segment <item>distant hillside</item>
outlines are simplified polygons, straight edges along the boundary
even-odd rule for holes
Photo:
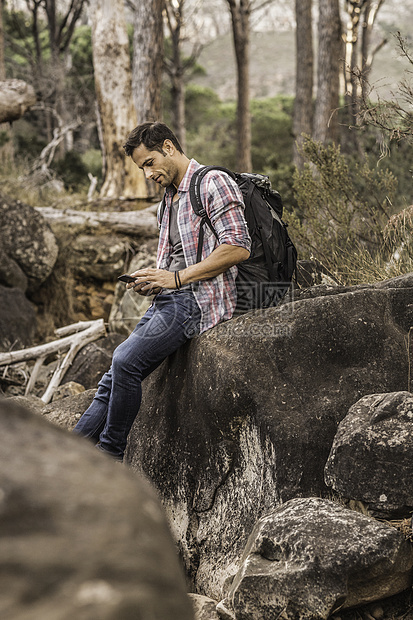
[[[282,32],[263,32],[253,33],[251,40],[251,94],[253,98],[261,98],[275,96],[280,94],[293,95],[295,87],[295,31],[284,31]],[[205,47],[198,62],[206,71],[206,76],[197,76],[191,82],[209,87],[216,91],[222,100],[235,100],[236,94],[236,74],[232,40],[231,35],[227,34],[217,38]],[[394,38],[390,34],[388,43],[379,51],[375,58],[370,82],[380,88],[380,98],[389,97],[403,75],[403,71],[407,68],[407,62],[401,62]]]

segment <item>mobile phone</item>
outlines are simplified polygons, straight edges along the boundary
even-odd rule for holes
[[[122,275],[118,277],[118,280],[123,282],[130,283],[135,282],[136,278],[135,278],[128,274],[122,274]]]

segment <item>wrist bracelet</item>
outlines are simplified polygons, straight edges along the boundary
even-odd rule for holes
[[[174,274],[175,281],[175,285],[176,289],[180,289],[182,285],[181,282],[179,274],[179,271],[175,271]]]

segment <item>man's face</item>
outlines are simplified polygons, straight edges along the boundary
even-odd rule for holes
[[[146,178],[151,179],[163,187],[167,187],[176,181],[178,174],[177,165],[173,157],[174,149],[170,149],[169,141],[165,140],[162,153],[156,150],[150,151],[142,144],[134,149],[132,155],[132,159],[136,165],[144,171]]]

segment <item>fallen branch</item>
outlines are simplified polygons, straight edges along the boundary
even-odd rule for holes
[[[60,353],[68,349],[70,349],[56,369],[46,390],[41,399],[45,404],[49,403],[56,389],[60,384],[66,372],[72,363],[74,358],[79,350],[91,342],[103,336],[105,336],[106,332],[103,319],[99,319],[95,321],[81,322],[58,329],[55,334],[65,336],[57,340],[41,345],[25,349],[3,353],[0,353],[0,366],[10,365],[24,361],[35,359],[36,361],[29,381],[26,388],[26,395],[30,393],[34,386],[39,372],[47,356],[54,353]]]
[[[70,209],[59,210],[52,207],[36,207],[36,209],[51,225],[56,224],[63,224],[69,226],[78,226],[96,228],[103,226],[125,234],[144,236],[158,236],[158,230],[156,216],[157,205],[153,205],[145,209],[139,211],[117,212],[106,212],[78,211]]]

